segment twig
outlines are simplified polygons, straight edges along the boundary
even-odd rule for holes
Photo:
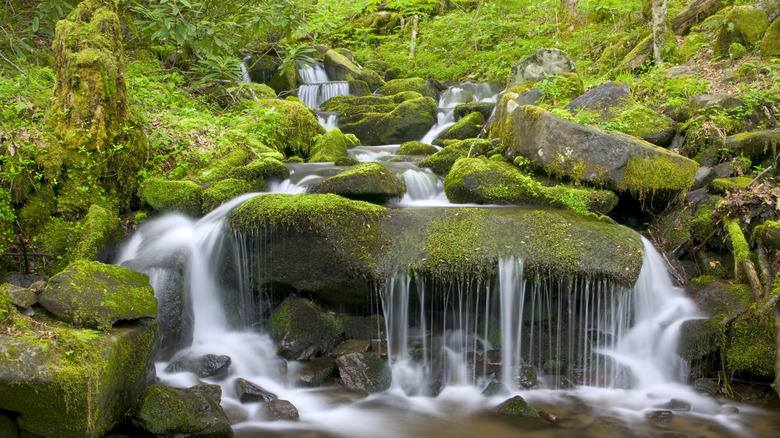
[[[773,166],[769,166],[764,170],[757,176],[748,184],[745,187],[745,189],[749,188],[773,168]]]
[[[691,250],[695,253],[701,250],[707,243],[716,233],[718,229],[715,229],[698,245]]]
[[[10,65],[14,67],[23,75],[29,77],[29,75],[23,70],[22,69],[7,58],[0,52],[0,57],[10,64]]]

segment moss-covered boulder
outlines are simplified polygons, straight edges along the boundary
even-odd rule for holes
[[[506,156],[512,160],[519,156],[527,157],[536,166],[555,176],[564,176],[573,180],[598,185],[642,196],[659,192],[673,192],[690,189],[699,166],[696,162],[634,137],[620,133],[607,132],[571,121],[562,119],[536,106],[518,106],[507,93],[502,99],[490,132],[491,137],[500,139],[506,147]]]
[[[423,155],[427,156],[435,153],[439,150],[435,146],[424,143],[417,141],[404,142],[406,143],[401,144],[398,150],[398,154],[405,155],[415,155],[419,156]]]
[[[487,140],[474,138],[470,139],[445,142],[445,146],[434,154],[422,160],[419,164],[420,167],[429,168],[438,174],[445,175],[459,158],[472,157],[483,155],[494,148],[493,144]]]
[[[28,318],[18,314],[13,315],[13,324],[16,328],[12,334],[0,335],[0,367],[0,410],[17,413],[16,422],[26,435],[72,438],[100,438],[124,421],[125,415],[154,378],[154,351],[157,326],[154,320],[146,320],[133,324],[126,324],[103,333],[88,329],[75,329],[68,325],[39,316]]]
[[[481,112],[474,112],[462,118],[454,124],[443,131],[438,135],[437,140],[441,141],[457,139],[457,140],[475,138],[481,134],[483,125],[485,124],[485,119]]]
[[[343,332],[343,328],[335,317],[326,313],[311,301],[301,298],[290,296],[283,301],[274,311],[269,319],[268,328],[270,334],[278,345],[278,354],[289,360],[308,360],[316,356],[327,354],[332,350],[338,338]]]
[[[361,302],[370,291],[366,279],[383,280],[400,269],[447,281],[457,278],[485,278],[497,274],[498,258],[521,257],[528,272],[543,272],[547,275],[576,275],[605,278],[624,284],[633,284],[641,266],[643,247],[638,234],[626,228],[563,210],[545,209],[389,209],[359,201],[352,201],[333,195],[259,195],[230,212],[230,226],[249,240],[261,239],[266,246],[264,254],[253,254],[268,271],[262,281],[278,285],[282,284],[315,294],[322,299],[340,302]]]
[[[340,111],[339,123],[341,131],[347,134],[353,134],[365,145],[376,145],[401,143],[422,138],[435,123],[436,105],[435,101],[429,97],[422,97],[419,93],[408,91],[391,96],[383,97],[369,97],[337,96],[324,103],[322,107],[330,111]]]
[[[172,437],[191,436],[221,438],[233,438],[233,433],[225,413],[218,401],[213,400],[210,394],[199,386],[191,388],[172,388],[159,385],[150,385],[143,394],[130,420],[133,426],[159,437]]]
[[[775,19],[765,33],[761,41],[760,46],[761,53],[763,57],[767,58],[780,57],[780,20]]]
[[[565,108],[571,112],[578,120],[591,120],[595,122],[609,122],[611,128],[643,139],[659,146],[666,146],[670,144],[674,136],[673,121],[668,117],[642,105],[635,101],[627,84],[623,82],[616,81],[602,84],[571,101]]]
[[[333,50],[329,50],[324,57],[324,66],[327,74],[330,79],[336,81],[341,81],[360,80],[366,82],[371,90],[375,90],[386,84],[379,74],[371,70],[361,69],[345,56]]]
[[[383,86],[376,90],[377,94],[388,96],[407,91],[414,91],[419,93],[424,96],[432,97],[434,99],[438,99],[439,94],[438,91],[430,82],[418,77],[411,77],[413,78],[394,79],[388,82]]]
[[[718,31],[717,37],[714,46],[714,53],[721,58],[729,58],[729,47],[735,43],[740,44],[744,47],[751,47],[760,41],[769,25],[769,21],[765,12],[758,8],[751,6],[737,6],[725,11],[724,20]]]
[[[352,352],[347,354],[340,355],[336,360],[341,380],[346,387],[352,390],[370,393],[380,392],[389,389],[392,379],[392,374],[389,365],[380,357],[371,353]]]
[[[80,327],[106,329],[111,328],[117,321],[129,321],[149,317],[157,317],[157,302],[147,276],[116,265],[108,265],[93,261],[77,261],[72,263],[64,270],[49,280],[39,299],[40,304],[60,319]]]
[[[213,184],[203,191],[202,196],[202,214],[207,214],[226,202],[242,194],[251,192],[253,188],[251,184],[244,180],[233,178],[227,178]]]
[[[276,179],[281,180],[287,178],[290,172],[278,157],[262,156],[241,167],[234,168],[228,173],[228,177],[242,179],[251,183],[256,183],[260,180]]]
[[[353,142],[348,139],[339,128],[333,128],[329,131],[317,141],[312,150],[309,162],[334,162],[342,157],[346,157],[348,148],[351,147]]]
[[[539,417],[538,411],[530,406],[521,396],[515,396],[503,402],[494,408],[494,412],[501,415],[517,416],[535,418]]]
[[[623,71],[638,72],[653,62],[653,35],[649,31],[619,63],[615,70],[616,72]],[[664,59],[668,55],[675,55],[677,52],[677,46],[673,42],[677,40],[670,28],[665,37],[666,44],[665,49],[669,48],[669,53],[664,55]]]
[[[403,197],[406,191],[406,185],[382,164],[373,162],[360,164],[335,176],[329,178],[321,182],[313,191],[317,193],[333,193],[350,199],[359,200],[380,204]]]
[[[725,146],[733,156],[759,157],[766,154],[770,154],[774,157],[780,144],[780,129],[773,129],[769,130],[765,130],[740,133],[727,137]]]
[[[284,134],[281,138],[282,145],[276,145],[278,150],[283,150],[286,156],[299,156],[303,158],[309,157],[311,148],[314,146],[317,136],[323,135],[327,132],[319,123],[316,116],[313,113],[306,105],[299,101],[289,100],[269,99],[259,105],[264,108],[272,108],[281,114],[281,126]]]
[[[108,211],[98,205],[93,204],[89,209],[88,213],[82,221],[80,229],[76,236],[70,252],[67,256],[70,261],[81,260],[97,260],[99,252],[112,240],[121,237],[120,226],[120,218],[114,213]]]
[[[466,116],[474,112],[480,112],[486,121],[488,120],[492,114],[495,107],[495,103],[489,102],[469,102],[457,105],[453,111],[454,120],[457,121]]]
[[[730,3],[719,0],[695,0],[675,15],[672,19],[672,28],[675,34],[680,35],[686,35],[691,29],[705,19],[719,11]]]
[[[539,81],[549,76],[576,71],[574,64],[568,55],[564,52],[558,49],[552,48],[543,48],[534,53],[522,61],[512,66],[510,75],[507,81],[506,89],[530,80]]]
[[[450,201],[456,203],[535,205],[545,205],[565,208],[581,213],[594,212],[606,215],[618,202],[616,194],[606,190],[586,190],[565,187],[561,185],[546,187],[532,177],[523,173],[513,165],[502,161],[476,158],[460,158],[454,165],[446,177],[444,183],[445,193]]]
[[[192,216],[200,216],[202,209],[201,205],[203,188],[194,182],[188,180],[176,181],[167,180],[162,178],[149,178],[142,183],[141,198],[154,209],[160,211],[179,211]]]

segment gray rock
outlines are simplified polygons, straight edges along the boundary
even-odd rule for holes
[[[130,417],[131,424],[136,427],[162,437],[200,436],[218,438],[226,438],[233,437],[233,432],[227,417],[221,406],[201,391],[195,388],[182,389],[178,388],[171,388],[159,385],[151,385],[142,396],[136,409]]]
[[[542,99],[542,94],[540,90],[534,88],[530,90],[520,94],[516,97],[514,99],[517,104],[521,106],[526,105],[535,105]]]
[[[691,403],[685,400],[677,399],[672,399],[668,401],[668,402],[656,405],[654,407],[665,410],[683,412],[687,412],[691,410]]]
[[[601,113],[601,120],[608,120],[618,115],[612,111],[617,107],[619,109],[625,106],[626,101],[633,101],[630,87],[625,82],[617,81],[612,81],[600,85],[588,91],[584,94],[572,100],[565,108],[574,114],[581,110],[586,110],[597,111]]]
[[[710,167],[702,166],[697,172],[692,189],[697,189],[708,186],[714,179],[721,178],[726,178],[733,175],[733,169],[730,163],[726,162],[717,165],[711,168]]]
[[[268,420],[273,421],[295,421],[300,417],[297,409],[290,401],[284,400],[276,399],[269,402],[264,405]]]
[[[380,315],[374,315],[369,317],[351,316],[345,316],[342,320],[342,324],[344,328],[346,338],[357,340],[368,340],[385,338],[385,324],[384,317]]]
[[[365,391],[370,393],[379,392],[386,390],[390,387],[392,376],[390,368],[387,363],[378,356],[371,353],[350,353],[337,357],[336,362],[342,382],[347,388],[354,390]]]
[[[564,52],[558,49],[552,48],[542,48],[524,60],[512,66],[510,75],[507,84],[507,88],[532,80],[537,81],[544,79],[548,75],[554,75],[562,73],[576,72],[574,64],[568,55]]]
[[[727,137],[726,142],[726,146],[733,155],[743,155],[748,157],[752,157],[773,152],[780,144],[780,129],[773,129],[769,130],[765,130],[741,133]]]
[[[739,413],[740,412],[739,408],[738,408],[734,406],[723,406],[718,410],[718,414],[723,415],[734,415]]]
[[[261,402],[266,403],[278,398],[276,394],[274,394],[255,384],[242,378],[238,378],[235,382],[235,389],[239,396],[240,403],[246,403]]]
[[[193,389],[201,392],[212,399],[216,404],[221,404],[222,400],[222,389],[220,385],[214,384],[205,383],[201,383],[193,387]]]
[[[462,104],[456,106],[453,112],[453,117],[456,122],[465,116],[473,112],[480,112],[483,116],[485,120],[488,120],[492,114],[495,107],[495,104],[491,102],[470,102]]]
[[[697,111],[714,107],[718,107],[722,109],[732,109],[743,105],[745,103],[742,100],[726,94],[701,94],[690,97],[689,101],[689,110],[691,114],[695,114]]]
[[[654,424],[661,425],[667,425],[671,423],[673,416],[672,410],[657,410],[645,413],[645,418],[649,421]]]
[[[17,425],[15,421],[11,418],[5,415],[0,414],[0,437],[7,438],[15,438],[19,437],[19,430]]]
[[[371,340],[362,340],[348,339],[340,344],[334,349],[332,353],[334,357],[338,357],[345,354],[354,353],[365,353],[370,351],[371,347]]]
[[[22,309],[28,308],[37,302],[37,296],[32,290],[25,288],[19,287],[9,283],[7,283],[0,286],[13,304]]]
[[[697,392],[705,394],[711,396],[715,396],[719,394],[721,390],[720,386],[715,380],[707,378],[699,378],[694,381],[692,385]]]
[[[289,296],[275,309],[270,318],[268,326],[269,332],[278,345],[278,354],[289,360],[309,360],[316,356],[330,353],[335,343],[339,328],[336,319],[324,313],[319,307],[309,300],[293,296]]]
[[[495,379],[493,379],[485,388],[482,392],[482,395],[489,397],[496,396],[507,396],[511,394],[511,393],[505,384]]]
[[[165,369],[166,372],[190,372],[201,378],[222,378],[227,377],[231,363],[231,357],[224,355],[207,354],[199,357],[185,356],[179,358],[170,363]]]
[[[320,357],[309,361],[303,362],[300,367],[296,370],[294,378],[296,386],[305,387],[318,387],[336,377],[337,369],[335,360],[330,357]]]

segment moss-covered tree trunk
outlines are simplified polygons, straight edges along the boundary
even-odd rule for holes
[[[668,31],[668,27],[666,21],[668,13],[667,0],[653,0],[652,3],[653,29],[653,51],[654,61],[656,66],[663,66],[663,49],[666,43],[666,35]]]

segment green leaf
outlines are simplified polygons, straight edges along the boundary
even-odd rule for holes
[[[37,17],[36,16],[33,20],[32,25],[32,30],[34,33],[38,31],[40,24],[39,18]]]

